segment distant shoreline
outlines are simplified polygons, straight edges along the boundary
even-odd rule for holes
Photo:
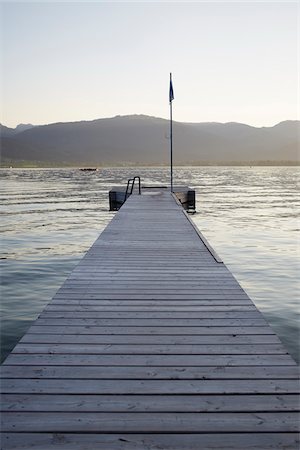
[[[147,164],[143,163],[134,163],[130,162],[121,164],[115,163],[99,165],[91,163],[92,164],[70,164],[48,163],[31,162],[27,161],[21,162],[12,161],[8,162],[2,162],[0,165],[1,169],[67,169],[94,168],[109,168],[114,167],[119,168],[140,167],[144,168],[151,167],[169,168],[169,164],[159,164],[151,163]],[[186,162],[175,164],[174,167],[248,167],[300,167],[300,161],[252,161],[238,162],[240,161],[222,162],[222,161],[213,163],[211,162],[204,161],[202,162]]]
[[[90,167],[95,166],[102,167],[111,166],[122,167],[135,166],[146,167],[152,165],[156,167],[168,166],[170,149],[168,120],[153,117],[132,115],[86,122],[60,123],[34,127],[29,125],[24,125],[16,130],[9,129],[0,125],[2,158],[1,167]],[[204,123],[194,124],[174,122],[173,127],[174,144],[173,161],[178,166],[300,166],[299,141],[300,121],[285,121],[273,127],[255,128],[247,125],[235,123]]]

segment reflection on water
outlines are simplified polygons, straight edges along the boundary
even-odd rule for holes
[[[108,190],[117,183],[125,185],[129,177],[140,174],[143,184],[166,184],[170,181],[168,169],[158,168],[108,168],[95,172],[83,172],[71,169],[1,170],[2,184],[2,258],[0,262],[2,270],[2,352],[4,358],[48,302],[73,268],[114,215],[108,211]],[[197,190],[197,212],[193,219],[276,331],[295,359],[299,360],[299,313],[297,304],[299,265],[299,240],[297,248],[297,235],[299,236],[299,221],[297,217],[299,168],[275,167],[257,168],[196,167],[175,169],[176,184],[187,184]]]

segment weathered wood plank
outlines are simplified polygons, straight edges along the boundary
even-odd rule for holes
[[[98,380],[88,380],[73,379],[70,383],[70,380],[58,379],[31,379],[30,382],[26,379],[2,379],[1,383],[3,393],[8,393],[31,394],[37,393],[52,394],[146,394],[150,395],[157,394],[251,394],[255,393],[260,394],[279,394],[284,393],[299,394],[300,389],[298,380],[280,380],[276,379],[258,380],[230,380],[224,379],[221,384],[219,380],[118,380],[118,382],[107,380],[101,380],[100,384]]]
[[[142,292],[138,293],[131,293],[127,294],[126,292],[114,293],[89,292],[81,293],[76,292],[62,293],[60,292],[55,295],[56,299],[62,298],[67,299],[83,299],[114,300],[112,299],[121,300],[121,299],[128,300],[136,299],[139,300],[183,300],[187,299],[196,300],[218,300],[222,299],[231,300],[241,300],[249,298],[243,294],[227,294],[194,294],[186,293],[183,289],[181,293],[176,292],[168,294],[160,293],[149,293],[147,294]]]
[[[196,286],[186,285],[176,285],[171,287],[166,285],[162,286],[158,285],[160,284],[149,286],[141,284],[132,286],[132,285],[123,286],[114,284],[114,286],[103,286],[92,282],[88,285],[84,286],[77,284],[65,285],[57,292],[66,294],[75,292],[79,294],[87,291],[91,293],[96,292],[107,293],[111,293],[113,289],[114,293],[122,292],[129,294],[134,294],[141,290],[144,294],[157,292],[164,294],[173,294],[177,292],[182,292],[186,294],[192,294],[194,293],[204,295],[211,295],[215,294],[220,295],[237,295],[241,294],[246,295],[242,289],[236,289],[230,288],[226,289],[211,287],[210,289]]]
[[[296,365],[295,361],[288,355],[192,355],[101,355],[101,358],[97,355],[67,355],[51,354],[53,355],[43,354],[29,355],[23,354],[10,354],[6,359],[4,364],[15,365],[50,365],[79,366],[83,365],[108,366],[172,366],[224,366],[268,366],[266,365],[278,366],[282,365],[287,366],[291,366]]]
[[[241,335],[275,335],[274,331],[268,326],[200,326],[189,327],[181,326],[138,326],[122,326],[114,327],[82,325],[77,326],[72,325],[67,327],[63,325],[51,325],[47,324],[47,329],[45,325],[39,326],[37,320],[34,325],[30,327],[29,332],[39,334],[47,334],[51,333],[58,334],[64,333],[66,335],[71,334],[86,335],[136,335],[178,335],[226,335],[230,334]]]
[[[295,450],[299,450],[299,435],[296,433],[265,433],[261,432],[253,433],[216,433],[210,434],[197,432],[192,434],[188,433],[179,434],[178,429],[175,433],[151,434],[120,434],[90,433],[86,434],[58,433],[3,433],[2,438],[3,446],[3,450],[53,450],[54,448],[58,450],[84,450],[88,449],[109,450],[157,449],[180,450],[206,450],[211,449],[226,450],[247,450],[251,449],[262,450],[276,449]]]
[[[2,432],[69,432],[128,433],[140,432],[145,433],[176,433],[180,429],[184,429],[185,433],[202,432],[202,433],[235,432],[289,432],[296,433],[299,429],[299,414],[292,412],[280,412],[268,413],[260,412],[259,414],[245,413],[160,413],[153,414],[149,413],[94,413],[61,413],[47,412],[11,412],[2,416]]]
[[[39,317],[42,319],[54,318],[59,319],[83,319],[87,318],[102,319],[178,319],[253,319],[261,319],[260,313],[254,309],[243,311],[245,310],[239,311],[236,306],[234,311],[186,311],[188,312],[180,311],[171,312],[173,311],[150,311],[128,311],[130,312],[124,311],[90,311],[85,310],[77,311],[63,311],[45,310]]]
[[[248,306],[253,303],[249,300],[245,299],[239,300],[234,299],[228,300],[229,299],[207,300],[172,300],[168,299],[164,300],[138,300],[140,299],[120,300],[115,299],[107,300],[88,299],[83,300],[77,299],[53,299],[49,305],[55,306],[57,305],[61,306],[64,305],[68,306],[77,305],[84,307],[89,306],[93,306],[101,308],[105,308],[112,310],[128,306],[128,311],[133,310],[147,310],[148,308],[155,311],[156,308],[164,308],[169,310],[174,307],[174,311],[178,307],[178,310],[186,308],[195,309],[195,310],[206,307],[221,306]]]
[[[97,272],[97,278],[91,275],[96,272],[91,269],[83,272],[72,273],[68,279],[69,283],[86,284],[84,283],[94,282],[97,286],[98,284],[115,282],[121,284],[127,284],[135,283],[139,284],[145,282],[149,284],[156,283],[168,284],[172,283],[172,285],[177,283],[183,286],[186,284],[193,283],[199,277],[201,285],[209,289],[214,287],[227,289],[227,287],[231,288],[236,287],[236,282],[233,277],[223,276],[213,276],[208,274],[206,275],[201,274],[201,279],[199,273],[193,274],[189,271],[179,272],[174,275],[161,270],[154,273],[150,272],[145,272],[143,274],[136,272],[125,273],[121,271],[117,274],[109,272]]]
[[[64,288],[73,288],[75,287],[88,288],[91,282],[93,287],[111,289],[111,281],[114,281],[114,287],[120,289],[138,287],[149,289],[153,288],[170,289],[170,282],[168,278],[162,275],[162,272],[159,277],[153,277],[150,279],[146,277],[142,280],[139,278],[132,277],[131,279],[127,276],[122,278],[109,276],[110,277],[91,278],[87,279],[83,278],[68,278],[64,284]],[[172,280],[172,288],[180,288],[205,290],[206,291],[215,290],[240,292],[243,289],[239,286],[237,286],[235,280],[230,280],[222,282],[218,281],[214,283],[208,280],[203,285],[203,281],[195,280],[195,276],[188,279],[183,276],[181,280],[176,279]]]
[[[280,342],[276,335],[232,335],[181,335],[177,336],[171,335],[126,335],[126,341],[125,345],[134,344],[144,345],[147,344],[161,344],[163,340],[164,345],[201,344],[233,344],[237,345],[244,344],[279,344]],[[125,335],[104,335],[52,334],[30,334],[28,331],[20,341],[20,343],[41,344],[49,343],[54,344],[101,344],[124,344],[125,340]]]
[[[40,326],[46,325],[77,326],[107,326],[111,327],[128,326],[137,326],[137,322],[139,327],[150,326],[156,327],[169,326],[177,327],[207,326],[205,327],[213,326],[234,327],[245,326],[252,327],[250,326],[262,327],[266,325],[264,318],[246,319],[189,319],[174,319],[170,318],[166,319],[153,319],[149,318],[145,319],[123,319],[118,318],[110,319],[96,319],[88,318],[90,319],[60,318],[39,318],[35,323]]]
[[[40,365],[18,366],[2,365],[0,369],[1,378],[30,378],[39,379],[43,378],[74,379],[95,379],[99,380],[104,379],[112,380],[133,379],[155,379],[186,380],[190,379],[211,380],[221,380],[228,379],[232,380],[273,379],[299,379],[299,366],[210,366],[206,367],[204,366],[134,366],[75,366],[44,366]]]
[[[146,315],[146,317],[150,317],[154,314],[164,315],[164,317],[168,317],[170,315],[173,317],[182,317],[183,314],[189,314],[200,318],[204,316],[202,315],[209,312],[216,313],[230,313],[228,312],[237,313],[243,312],[246,314],[253,313],[248,317],[261,317],[260,313],[255,309],[254,305],[224,305],[202,306],[153,306],[142,306],[142,307],[131,305],[133,306],[118,306],[114,308],[113,306],[98,306],[98,304],[94,305],[70,305],[66,304],[62,305],[58,305],[51,303],[45,308],[43,312],[46,313],[52,312],[57,313],[64,312],[62,313],[95,312],[101,312],[102,317],[111,313],[120,315],[133,313],[138,316]]]
[[[263,355],[287,354],[287,350],[280,344],[232,344],[178,344],[174,345],[148,344],[84,344],[46,344],[36,343],[34,344],[18,343],[12,353],[17,354],[73,354],[102,355],[106,354],[115,355],[125,354],[136,355],[168,355],[172,354],[177,355]]]
[[[248,412],[299,411],[299,396],[291,394],[271,394],[267,396],[259,394],[235,395],[228,394],[224,395],[208,395],[204,394],[184,395],[141,395],[136,393],[133,395],[101,395],[97,394],[93,395],[88,394],[82,395],[54,394],[50,396],[47,394],[37,394],[33,395],[23,394],[5,394],[2,396],[1,411],[38,412],[45,412],[49,411],[58,412],[154,412]]]

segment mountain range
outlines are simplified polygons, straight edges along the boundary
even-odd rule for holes
[[[87,121],[60,123],[38,126],[21,124],[14,129],[0,125],[2,158],[2,165],[20,165],[25,162],[42,166],[53,165],[122,165],[139,164],[144,165],[169,164],[169,120],[142,115],[131,115]],[[239,123],[195,123],[173,122],[173,134],[174,164],[194,164],[267,163],[281,164],[299,162],[299,149],[300,121],[284,121],[272,127],[259,128]]]

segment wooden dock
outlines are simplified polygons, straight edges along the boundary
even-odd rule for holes
[[[197,231],[187,215],[169,192],[153,192],[148,195],[134,195],[129,198],[3,364],[2,369],[2,449],[123,450],[164,449],[168,450],[231,449],[298,449],[299,368],[246,294],[229,271]]]

